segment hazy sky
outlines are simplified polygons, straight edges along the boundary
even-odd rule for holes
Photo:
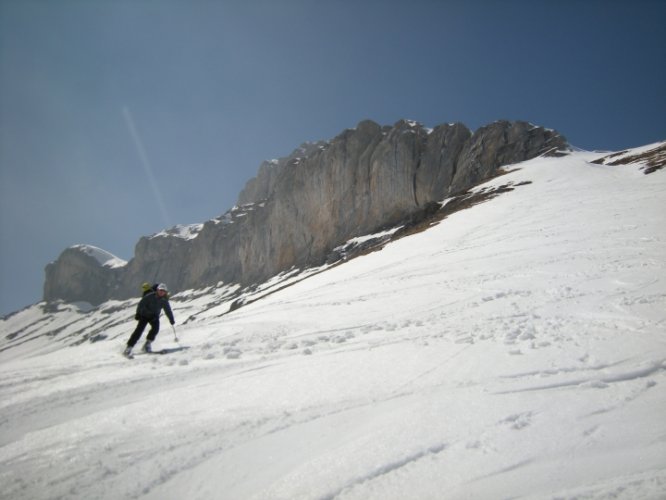
[[[45,266],[69,246],[88,242],[129,261],[139,238],[173,225],[202,222],[231,209],[246,181],[255,175],[262,160],[285,156],[304,141],[328,139],[368,118],[387,126],[404,117],[430,126],[459,121],[474,129],[498,119],[525,120],[560,131],[575,146],[585,149],[619,150],[666,139],[666,3],[662,0],[491,0],[487,1],[405,0],[0,0],[0,315],[41,300]]]

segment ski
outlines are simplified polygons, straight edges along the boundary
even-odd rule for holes
[[[184,351],[190,348],[187,346],[180,346],[178,347],[168,348],[164,348],[159,350],[151,351],[152,352],[139,351],[135,353],[130,353],[128,354],[124,352],[121,354],[128,359],[134,359],[135,356],[150,355],[164,355]]]
[[[166,354],[171,352],[175,352],[175,350],[165,349],[160,349],[162,350],[149,351],[151,352],[141,351],[138,352],[134,355],[161,355]]]
[[[131,354],[132,357],[136,356],[149,355],[164,355],[184,351],[190,348],[187,346],[178,346],[180,347],[166,348],[155,350],[150,352],[140,351]]]

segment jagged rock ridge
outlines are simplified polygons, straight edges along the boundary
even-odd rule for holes
[[[472,132],[460,123],[439,125],[430,131],[417,122],[402,120],[389,127],[366,120],[329,141],[304,144],[288,157],[262,164],[256,178],[249,181],[239,196],[238,205],[220,217],[197,226],[193,231],[172,230],[138,241],[133,259],[124,266],[104,266],[77,248],[70,248],[46,268],[44,300],[84,301],[97,304],[111,298],[123,299],[136,295],[139,283],[148,280],[166,281],[175,290],[199,288],[224,282],[244,285],[261,282],[288,269],[323,264],[334,248],[353,238],[397,223],[428,204],[462,192],[493,175],[500,167],[544,155],[553,155],[569,149],[566,139],[557,132],[524,122],[498,121]]]

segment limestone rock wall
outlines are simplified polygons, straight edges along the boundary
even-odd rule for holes
[[[122,277],[122,268],[112,268],[104,266],[78,246],[65,249],[56,261],[47,265],[45,271],[46,277],[43,290],[44,300],[49,301],[62,300],[66,302],[86,302],[96,305],[106,300],[117,292],[119,283]]]
[[[140,239],[133,259],[123,268],[109,270],[68,250],[47,267],[44,297],[48,300],[85,301],[95,304],[111,298],[125,298],[137,295],[139,285],[145,281],[163,281],[175,291],[212,285],[222,282],[246,285],[263,281],[290,268],[321,264],[335,247],[354,237],[397,223],[427,204],[464,191],[493,175],[499,167],[567,149],[566,139],[556,132],[524,122],[499,121],[472,132],[462,124],[443,124],[430,130],[415,122],[402,120],[389,127],[367,120],[327,142],[305,143],[288,157],[261,164],[257,177],[249,181],[239,196],[238,205],[219,218],[206,222],[194,237],[185,238],[175,233]]]

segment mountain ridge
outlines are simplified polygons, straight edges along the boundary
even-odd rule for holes
[[[172,229],[138,240],[133,258],[123,267],[104,267],[71,247],[45,268],[44,300],[85,301],[95,305],[112,298],[123,299],[134,295],[139,284],[146,281],[166,281],[175,291],[223,283],[249,286],[294,268],[303,269],[330,261],[334,249],[348,240],[396,223],[451,195],[459,194],[493,175],[502,166],[543,155],[554,155],[571,149],[565,138],[555,131],[520,121],[498,121],[480,128],[473,133],[462,124],[443,124],[429,130],[412,120],[401,120],[392,126],[383,126],[365,119],[353,129],[347,129],[331,140],[304,144],[287,157],[262,164],[256,177],[249,181],[239,195],[239,204],[221,216],[194,227],[193,231]]]

